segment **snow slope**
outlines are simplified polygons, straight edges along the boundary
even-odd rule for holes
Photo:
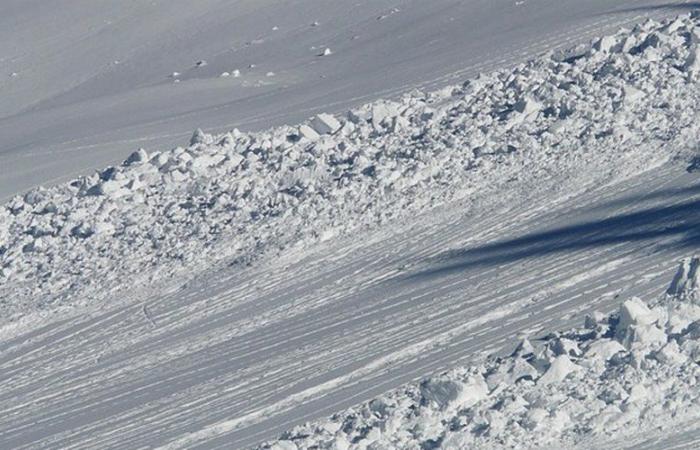
[[[617,448],[639,446],[640,435],[648,435],[650,430],[666,432],[666,441],[654,441],[658,449],[675,440],[667,430],[677,423],[696,422],[700,416],[700,388],[700,258],[684,259],[666,294],[657,301],[647,303],[635,297],[625,300],[615,314],[609,316],[599,313],[586,316],[585,325],[579,329],[547,335],[535,346],[525,338],[509,357],[492,359],[481,365],[456,369],[391,392],[325,420],[299,427],[285,434],[282,440],[261,446],[267,449],[361,449],[392,448],[413,449],[436,448],[597,448],[615,435],[636,441],[616,444]]]
[[[188,147],[150,154],[141,149],[121,164],[49,189],[39,188],[12,199],[0,212],[0,295],[13,299],[1,305],[2,323],[36,312],[112,299],[119,292],[144,284],[154,285],[170,275],[185,279],[219,261],[246,262],[264,253],[326,240],[414,214],[436,205],[458,200],[472,202],[489,192],[509,190],[515,197],[519,192],[568,187],[578,189],[634,174],[694,150],[698,132],[695,52],[700,34],[692,19],[679,20],[660,26],[650,22],[596,43],[581,59],[559,61],[563,55],[551,55],[431,94],[412,92],[396,102],[380,101],[352,110],[344,118],[321,114],[308,124],[295,128],[286,126],[259,133],[230,132],[216,137],[197,131]]]
[[[619,305],[619,297],[658,298],[679,261],[698,245],[698,172],[693,169],[697,138],[697,17],[683,17],[663,24],[649,23],[602,40],[568,58],[552,55],[430,94],[412,93],[395,102],[379,101],[337,117],[321,116],[301,127],[281,127],[260,133],[194,134],[191,146],[170,151],[135,153],[122,165],[48,189],[35,189],[4,204],[0,218],[4,328],[0,351],[0,448],[124,448],[165,446],[171,448],[237,448],[253,446],[293,426],[368,400],[404,383],[497,352],[517,334],[538,337],[577,321],[596,308],[608,312]]]
[[[236,0],[166,1],[54,0],[49,8],[39,0],[5,0],[0,27],[0,200],[37,185],[63,180],[120,161],[138,147],[161,148],[183,142],[187,131],[202,126],[222,131],[236,126],[251,130],[300,121],[319,111],[337,112],[376,98],[396,95],[414,87],[441,86],[493,68],[510,65],[551,47],[565,46],[644,15],[660,17],[683,8],[683,2],[660,3],[652,0],[588,1],[506,0],[364,0],[351,2],[319,0],[283,1]],[[220,77],[239,69],[241,77]],[[319,57],[329,47],[333,55]]]
[[[179,442],[174,448],[247,448],[303,422],[327,416],[410,381],[452,367],[471,363],[477,355],[497,352],[519,334],[535,338],[580,322],[588,312],[613,310],[624,297],[657,298],[666,287],[679,260],[695,247],[685,241],[693,234],[674,224],[698,226],[697,208],[687,208],[699,201],[698,176],[674,165],[616,184],[552,202],[552,194],[544,193],[491,207],[432,212],[411,223],[341,240],[298,255],[291,252],[267,262],[210,273],[169,294],[154,295],[147,301],[122,301],[48,321],[41,326],[21,327],[1,343],[0,372],[3,384],[0,405],[6,413],[0,419],[0,446],[8,448],[131,448]],[[476,258],[462,259],[453,250],[471,249]],[[488,247],[503,238],[502,246]]]

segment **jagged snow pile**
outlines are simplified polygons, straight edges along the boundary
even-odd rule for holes
[[[322,240],[457,199],[468,200],[486,191],[501,191],[510,195],[558,186],[591,184],[638,172],[695,143],[698,132],[698,46],[700,31],[697,17],[684,16],[663,24],[651,22],[603,39],[581,54],[565,59],[551,55],[432,94],[414,92],[397,101],[381,101],[353,110],[344,117],[321,115],[302,127],[282,127],[259,133],[232,132],[216,137],[197,132],[188,147],[159,152],[136,151],[124,164],[48,189],[36,189],[0,207],[0,308],[2,321],[46,308],[114,297],[116,289],[142,286],[177,274],[183,280],[217,261],[246,261],[265,252]]]
[[[539,448],[560,448],[588,442],[597,437],[630,435],[659,428],[679,420],[697,420],[700,416],[700,298],[698,292],[700,259],[694,258],[683,263],[673,284],[664,298],[650,305],[635,297],[624,302],[617,313],[607,317],[597,314],[587,317],[583,329],[549,335],[537,350],[525,339],[511,356],[491,360],[477,367],[460,368],[389,393],[325,420],[298,427],[287,433],[278,441],[265,444],[260,448],[281,450],[314,449]]]

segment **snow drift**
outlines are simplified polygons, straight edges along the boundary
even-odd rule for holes
[[[327,419],[297,427],[283,435],[280,440],[262,445],[261,449],[292,450],[305,449],[543,448],[559,448],[591,443],[597,437],[633,435],[669,426],[676,420],[690,421],[700,419],[700,303],[698,295],[698,257],[683,261],[666,297],[648,303],[638,298],[629,298],[612,316],[599,313],[588,316],[582,328],[548,335],[534,346],[526,338],[509,357],[493,358],[480,365],[455,369],[417,383],[393,391]]]
[[[354,110],[339,118],[323,114],[298,127],[283,126],[259,133],[230,132],[216,137],[196,131],[189,145],[166,151],[137,151],[122,164],[49,189],[39,188],[14,198],[0,208],[0,293],[3,322],[34,312],[116,298],[119,292],[138,297],[137,287],[158,286],[159,281],[176,276],[185,281],[218,261],[228,264],[247,263],[265,253],[308,244],[425,210],[435,205],[469,197],[476,192],[505,190],[513,180],[578,180],[579,187],[638,173],[694,147],[698,133],[697,55],[700,32],[697,16],[685,16],[660,24],[653,21],[602,39],[583,51],[553,54],[434,93],[411,92],[398,101],[379,101]]]

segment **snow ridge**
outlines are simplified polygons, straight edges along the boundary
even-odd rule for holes
[[[526,338],[509,357],[493,358],[481,365],[455,369],[418,383],[403,387],[324,420],[300,426],[284,434],[279,441],[267,443],[258,448],[281,450],[329,449],[522,448],[559,448],[585,444],[598,437],[631,435],[672,425],[676,420],[697,420],[700,416],[700,390],[696,387],[700,377],[700,305],[690,300],[690,293],[698,294],[695,286],[650,303],[634,298],[625,301],[616,313],[608,316],[598,313],[588,316],[582,328],[549,335],[535,347]],[[671,288],[687,275],[687,267],[698,267],[700,257],[683,261]]]
[[[554,184],[578,180],[585,186],[644,171],[693,146],[697,133],[698,75],[696,59],[700,34],[697,16],[684,16],[660,24],[652,21],[601,40],[576,56],[547,55],[509,70],[500,71],[433,93],[412,92],[395,101],[378,101],[337,117],[323,114],[298,127],[285,126],[258,133],[230,132],[216,137],[197,130],[188,146],[165,151],[136,151],[124,163],[55,187],[35,189],[0,206],[0,315],[5,323],[29,314],[116,298],[118,293],[135,296],[139,288],[174,279],[185,281],[218,261],[233,264],[248,263],[260,255],[303,246],[417,213],[451,201],[468,199],[473,193],[506,188],[516,182]]]

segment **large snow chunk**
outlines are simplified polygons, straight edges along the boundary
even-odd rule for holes
[[[314,129],[307,125],[301,125],[299,128],[299,135],[303,138],[311,141],[315,141],[321,138],[320,137],[320,136]]]
[[[48,194],[44,188],[40,187],[31,190],[25,194],[23,198],[24,202],[30,205],[34,206],[44,201],[48,196]]]
[[[622,343],[627,347],[631,349],[639,349],[643,351],[649,351],[658,348],[663,345],[668,341],[668,337],[663,330],[653,325],[640,325],[638,326],[633,326],[629,328]]]
[[[678,365],[682,364],[686,362],[688,358],[681,352],[679,347],[677,341],[671,340],[662,347],[655,355],[655,359],[664,364],[669,365]]]
[[[194,131],[190,141],[190,145],[204,144],[208,145],[213,143],[213,136],[204,132],[199,128]]]
[[[635,87],[627,84],[624,88],[624,99],[627,104],[631,105],[635,104],[647,95],[645,92]]]
[[[421,385],[420,388],[423,399],[429,404],[435,405],[442,410],[457,408],[467,408],[486,398],[488,394],[488,388],[482,377],[478,376],[471,377],[465,382],[463,382],[443,376],[424,381]]]
[[[522,97],[514,106],[514,110],[523,115],[524,118],[532,118],[542,109],[542,105],[531,97]]]
[[[604,53],[610,53],[619,50],[618,39],[614,36],[609,35],[600,39],[594,44],[594,48],[598,51]]]
[[[118,198],[128,194],[129,190],[125,186],[126,180],[111,180],[104,181],[96,185],[89,189],[88,194],[96,196],[104,196],[112,198]]]
[[[700,73],[700,47],[695,46],[690,52],[684,64],[684,68],[688,73],[691,78],[697,78]]]
[[[667,291],[668,294],[679,297],[697,297],[698,289],[700,286],[700,258],[696,257],[687,258],[682,261],[672,282]]]
[[[270,447],[270,450],[297,450],[298,448],[296,444],[294,442],[286,440],[282,440],[275,443]]]
[[[311,127],[319,134],[332,134],[339,130],[341,126],[340,122],[333,116],[329,114],[318,114],[311,122]]]
[[[623,331],[633,325],[649,325],[657,321],[659,317],[655,312],[648,308],[646,304],[640,299],[634,296],[633,298],[624,302],[620,308],[620,316],[617,329],[619,331]]]
[[[141,148],[134,152],[124,161],[123,166],[130,166],[139,165],[143,164],[148,161],[148,154],[145,149]]]
[[[190,163],[191,168],[196,171],[200,172],[207,168],[215,166],[222,162],[226,158],[226,154],[219,153],[217,154],[210,154],[194,155]]]
[[[667,337],[664,331],[657,327],[656,323],[660,318],[658,314],[647,307],[643,301],[635,297],[623,303],[620,309],[619,320],[616,330],[615,337],[628,349],[636,348],[639,349],[648,349],[657,348],[666,343]]]
[[[602,362],[607,362],[611,357],[620,352],[625,351],[625,349],[619,342],[609,339],[601,339],[592,343],[587,350],[585,354],[586,359],[600,360]]]
[[[580,371],[582,368],[571,361],[568,356],[562,355],[554,359],[547,371],[542,375],[538,381],[538,383],[543,385],[559,383],[566,378],[569,374]]]
[[[372,125],[375,130],[380,130],[386,122],[384,122],[388,119],[395,117],[398,113],[395,108],[390,105],[383,103],[378,103],[372,106],[371,115]]]

